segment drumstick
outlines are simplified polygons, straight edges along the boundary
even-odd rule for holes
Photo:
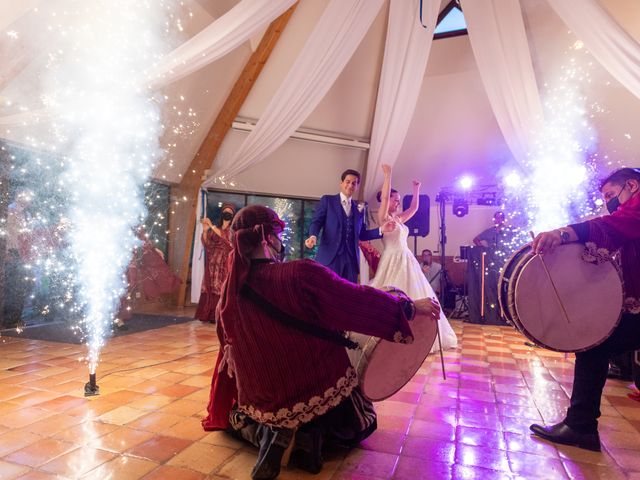
[[[436,324],[437,338],[440,351],[441,369],[442,369],[443,379],[446,380],[446,375],[444,363],[443,352],[440,334],[439,323],[439,317],[436,321]]]
[[[485,258],[486,252],[483,251],[481,257],[481,303],[480,307],[481,311],[480,310],[482,322],[484,323],[484,319],[485,293]]]
[[[552,287],[552,289],[560,306],[566,320],[570,324],[571,322],[567,312],[558,292],[554,282],[551,276],[547,266],[541,254],[534,254],[534,256],[539,257],[542,264],[543,268]],[[530,231],[530,236],[531,234],[532,239],[536,239],[533,231]]]

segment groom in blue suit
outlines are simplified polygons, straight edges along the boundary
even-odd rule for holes
[[[395,225],[391,221],[378,228],[367,231],[364,219],[364,210],[360,209],[352,197],[359,187],[360,179],[360,173],[354,170],[347,170],[341,175],[340,193],[336,195],[323,195],[315,211],[309,230],[309,236],[305,241],[306,248],[313,248],[316,244],[318,235],[322,229],[322,237],[315,260],[326,266],[343,278],[356,283],[359,271],[359,240],[369,240],[381,237],[383,232],[393,231]]]

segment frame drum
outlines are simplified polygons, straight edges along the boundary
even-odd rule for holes
[[[360,348],[356,350],[347,350],[351,362],[358,374],[361,390],[371,401],[382,401],[395,393],[411,380],[423,363],[430,351],[435,341],[437,333],[437,320],[417,312],[410,324],[414,339],[412,344],[404,344],[392,342],[368,335],[350,332],[348,337],[359,344]],[[392,288],[388,293],[398,296],[406,296],[404,292]]]
[[[584,245],[575,243],[558,246],[551,254],[533,255],[530,243],[516,251],[506,263],[499,280],[498,300],[505,316],[519,331],[538,346],[561,352],[578,352],[594,347],[607,339],[619,322],[623,304],[623,288],[619,271],[613,260],[597,264],[583,260]]]

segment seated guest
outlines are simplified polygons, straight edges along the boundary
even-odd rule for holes
[[[441,276],[442,266],[438,263],[433,261],[433,255],[431,250],[427,249],[422,251],[422,258],[421,267],[424,274],[427,280],[430,284],[436,293],[440,294]]]
[[[219,306],[219,320],[225,337],[217,377],[234,373],[238,404],[229,413],[231,429],[237,435],[259,447],[258,459],[251,475],[253,479],[272,479],[278,476],[283,453],[293,441],[291,461],[301,468],[316,474],[322,467],[321,449],[324,442],[335,442],[344,446],[354,446],[376,430],[376,417],[372,403],[359,391],[357,374],[349,360],[341,331],[354,331],[376,336],[393,342],[410,343],[413,339],[409,323],[416,310],[437,320],[440,306],[428,298],[414,304],[408,297],[398,298],[378,290],[346,281],[315,261],[303,260],[281,263],[276,259],[283,246],[280,236],[285,224],[267,207],[253,205],[239,211],[232,225],[234,244],[231,254],[229,275],[223,289]],[[213,385],[223,400],[217,406],[229,406],[229,393],[214,379]],[[209,406],[216,407],[215,397]],[[216,411],[218,419],[224,412]]]

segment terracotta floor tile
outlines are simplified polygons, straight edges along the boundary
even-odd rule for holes
[[[158,412],[153,413],[141,417],[132,422],[128,426],[131,428],[149,431],[159,433],[164,431],[183,420],[183,418],[177,415]]]
[[[193,415],[203,410],[203,403],[192,400],[183,399],[179,399],[159,409],[160,412],[169,414],[173,414],[178,415],[184,417],[188,417]]]
[[[125,425],[134,422],[135,420],[148,414],[148,412],[144,410],[140,410],[128,407],[129,406],[122,406],[101,415],[98,419],[103,422],[118,425]]]
[[[447,463],[440,463],[427,458],[419,458],[415,457],[401,456],[398,462],[395,473],[393,476],[393,480],[429,480],[450,478],[451,472],[451,465]]]
[[[557,458],[552,458],[521,452],[508,451],[507,453],[511,470],[515,473],[527,477],[539,475],[543,472],[549,478],[568,478],[562,462]]]
[[[43,438],[33,443],[4,457],[8,461],[32,467],[38,467],[78,447],[72,443],[60,441],[55,439],[47,438]]]
[[[441,440],[425,437],[408,437],[402,449],[402,456],[407,456],[425,458],[429,458],[436,462],[452,464],[454,460],[455,456],[456,445],[452,442],[444,442]]]
[[[461,426],[458,426],[456,432],[456,443],[474,446],[481,446],[486,445],[493,449],[506,450],[505,434],[499,430],[495,430],[478,428]]]
[[[397,455],[403,450],[403,446],[407,437],[404,433],[389,431],[379,429],[360,444],[360,448],[381,452],[391,453]]]
[[[170,386],[163,388],[158,391],[161,395],[165,395],[171,397],[183,397],[199,390],[201,388],[187,385],[175,384]]]
[[[456,480],[510,480],[514,478],[511,474],[501,471],[479,467],[456,464],[452,468],[452,474],[450,478]],[[551,478],[541,476],[540,478],[544,478],[547,480],[551,480]]]
[[[97,438],[94,438],[87,443],[92,447],[120,453],[130,449],[154,437],[155,433],[112,425],[116,429]]]
[[[227,460],[236,453],[236,450],[202,443],[193,443],[173,457],[167,463],[171,465],[183,468],[188,468],[206,474],[211,473],[218,468]]]
[[[86,473],[82,478],[91,479],[138,480],[142,478],[149,473],[158,467],[157,463],[148,460],[127,456],[119,456]],[[173,477],[177,479],[180,477]]]
[[[39,470],[32,470],[16,478],[16,480],[60,480],[63,478],[58,475],[50,473],[38,471]]]
[[[183,480],[205,480],[205,474],[188,469],[181,468],[170,465],[162,465],[143,477],[143,480],[166,480],[170,479]]]
[[[506,472],[510,472],[509,462],[506,451],[504,451],[488,448],[486,446],[480,447],[458,444],[456,450],[456,463],[473,467],[479,467]]]
[[[60,431],[55,434],[51,435],[51,437],[59,440],[71,442],[83,445],[87,445],[94,440],[103,436],[119,428],[118,426],[90,420],[85,420],[69,428]]]
[[[157,435],[128,450],[128,454],[148,459],[159,463],[163,463],[189,446],[192,442],[182,439]]]
[[[434,438],[439,440],[451,442],[455,439],[455,427],[449,424],[441,422],[431,422],[419,420],[414,420],[411,424],[409,431],[409,436]]]
[[[640,471],[640,456],[637,450],[630,450],[624,449],[612,448],[608,451],[615,460],[619,466],[628,471]]]
[[[42,436],[20,430],[11,430],[0,435],[0,458],[10,453],[21,449],[38,441],[43,439]]]
[[[398,456],[386,453],[364,450],[356,448],[350,452],[349,456],[344,461],[338,471],[346,471],[364,475],[385,478],[389,478],[394,472],[395,466],[398,461]]]
[[[40,469],[44,471],[54,473],[65,477],[78,478],[90,471],[115,457],[115,454],[101,450],[95,449],[88,447],[82,447],[63,455],[41,466]]]
[[[184,419],[172,426],[162,432],[163,435],[185,439],[193,441],[197,441],[206,436],[208,432],[203,430],[200,418],[190,417]]]
[[[582,463],[569,460],[563,460],[563,464],[570,479],[581,480],[619,480],[630,479],[631,477],[626,476],[617,466],[607,467],[600,466],[586,463]]]
[[[15,479],[28,472],[29,472],[30,468],[26,466],[12,463],[0,460],[0,478],[8,480]]]
[[[55,413],[34,407],[26,407],[10,413],[0,416],[0,424],[12,428],[20,428],[53,415]]]

